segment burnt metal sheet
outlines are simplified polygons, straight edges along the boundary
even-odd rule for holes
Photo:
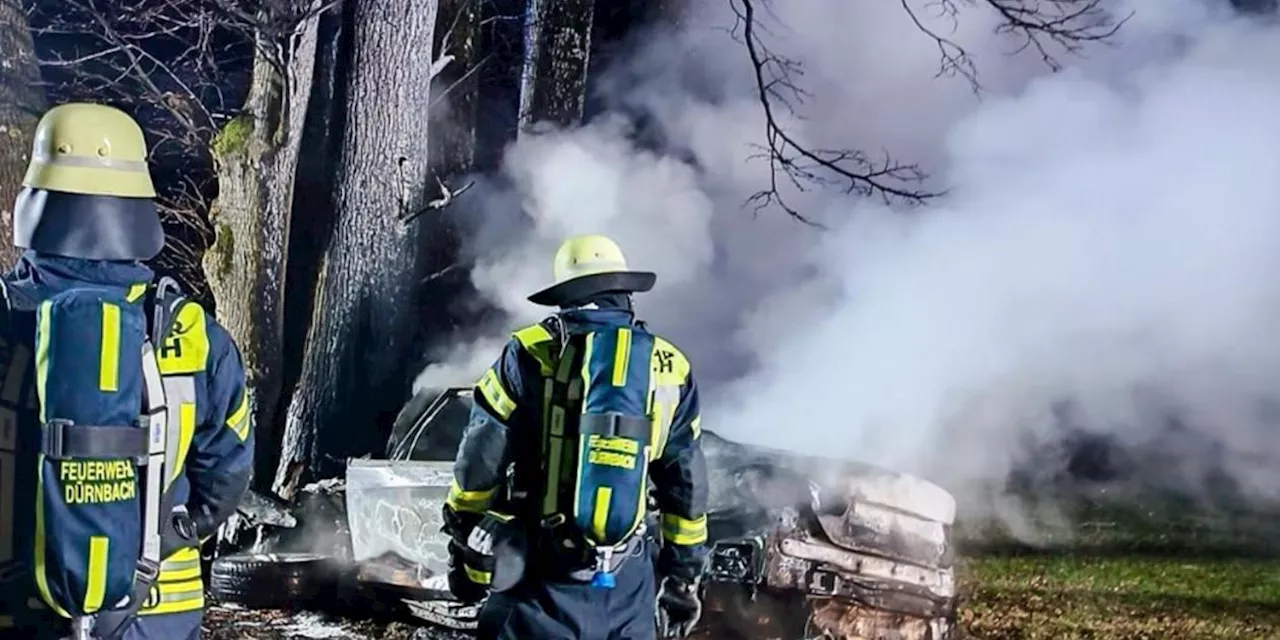
[[[443,524],[442,509],[452,475],[451,464],[440,462],[362,460],[350,460],[346,473],[346,496],[348,520],[351,533],[353,559],[357,562],[370,561],[389,553],[407,562],[421,566],[427,576],[446,574],[448,558],[447,549],[448,537],[440,531]]]
[[[897,585],[904,590],[926,594],[939,600],[955,597],[956,589],[953,570],[945,569],[930,569],[836,547],[819,541],[785,537],[772,546],[766,567],[773,563],[784,565],[801,563],[825,565],[836,571],[868,580]]]
[[[855,498],[845,502],[842,509],[832,509],[829,505],[825,513],[819,513],[817,519],[824,534],[833,544],[852,550],[928,567],[949,567],[954,559],[949,543],[950,528],[939,522],[926,520],[909,513],[905,513],[892,506],[862,502]]]
[[[944,618],[929,619],[877,609],[856,603],[833,600],[818,600],[813,603],[809,634],[833,640],[948,640],[951,636],[951,622]]]

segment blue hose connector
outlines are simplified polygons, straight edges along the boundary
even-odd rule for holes
[[[612,589],[616,587],[616,581],[615,576],[611,573],[603,571],[596,571],[592,578],[591,585],[592,587],[605,589]]]

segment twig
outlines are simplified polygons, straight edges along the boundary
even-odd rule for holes
[[[758,97],[765,117],[765,144],[757,146],[759,152],[755,157],[765,156],[770,166],[769,188],[758,191],[747,200],[757,211],[774,204],[799,221],[815,226],[822,226],[791,206],[781,191],[780,175],[795,191],[806,192],[809,185],[841,187],[847,194],[878,195],[888,201],[897,199],[912,204],[921,202],[938,194],[925,190],[906,187],[906,183],[920,183],[925,177],[917,165],[894,162],[886,151],[883,162],[872,162],[864,152],[851,149],[811,148],[799,142],[778,123],[775,103],[793,112],[808,96],[793,80],[802,70],[799,62],[768,51],[757,34],[758,27],[754,0],[730,0],[738,20],[733,31],[738,32],[752,64]]]
[[[440,177],[435,177],[441,193],[441,197],[429,201],[425,206],[418,210],[400,218],[403,223],[407,224],[422,215],[430,211],[434,211],[443,209],[449,206],[455,198],[470,189],[475,183],[474,179],[457,190],[451,190]]]

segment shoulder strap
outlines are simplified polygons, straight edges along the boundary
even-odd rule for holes
[[[151,342],[158,347],[169,334],[180,310],[189,300],[183,293],[178,283],[172,277],[164,276],[159,279],[151,288],[145,304],[148,308],[147,316],[150,322],[149,331]]]
[[[582,378],[575,374],[581,369],[586,336],[563,333],[559,346],[559,355],[552,373],[543,379],[543,449],[546,455],[542,457],[543,472],[541,516],[546,524],[548,520],[564,523],[564,504],[570,504],[572,485],[565,476],[565,471],[574,468],[576,461],[577,423],[576,416],[579,412],[584,391]]]
[[[96,614],[94,622],[95,633],[102,638],[114,639],[120,636],[128,623],[148,599],[151,587],[158,578],[161,564],[167,554],[166,538],[172,535],[173,493],[164,489],[164,479],[168,471],[165,467],[165,447],[168,440],[168,412],[163,383],[154,351],[170,333],[179,311],[188,301],[175,279],[165,276],[150,286],[144,304],[144,311],[149,322],[149,340],[144,346],[142,354],[146,413],[141,419],[150,432],[145,484],[145,498],[143,518],[144,536],[142,553],[137,566],[133,592],[124,606]]]

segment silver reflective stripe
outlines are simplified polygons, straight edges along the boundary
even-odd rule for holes
[[[171,591],[165,588],[161,588],[157,604],[161,603],[187,601],[194,600],[200,598],[202,594],[201,588],[190,589],[179,591]]]
[[[176,478],[183,461],[176,458],[182,451],[182,435],[181,412],[183,405],[195,405],[196,399],[195,377],[188,375],[163,377],[163,387],[167,404],[168,424],[172,427],[168,429],[165,464],[168,476],[165,484],[166,490]]]
[[[675,411],[680,399],[680,387],[676,385],[656,385],[654,392],[653,411],[657,412],[658,426],[657,432],[653,434],[654,440],[652,444],[653,459],[658,459],[662,457],[668,438]]]
[[[181,571],[194,569],[200,567],[200,559],[197,558],[189,560],[166,560],[161,565],[161,572]]]
[[[46,153],[39,153],[33,157],[33,162],[54,166],[63,166],[110,169],[128,172],[143,173],[149,171],[146,161],[125,160],[121,159],[69,155],[61,154],[50,155]]]
[[[168,412],[158,410],[165,405],[165,388],[159,372],[158,363],[150,340],[144,342],[141,353],[143,377],[145,385],[149,423],[148,456],[146,474],[146,499],[143,516],[143,559],[157,565],[161,562],[161,546],[160,525],[162,488],[165,480],[169,419]]]

